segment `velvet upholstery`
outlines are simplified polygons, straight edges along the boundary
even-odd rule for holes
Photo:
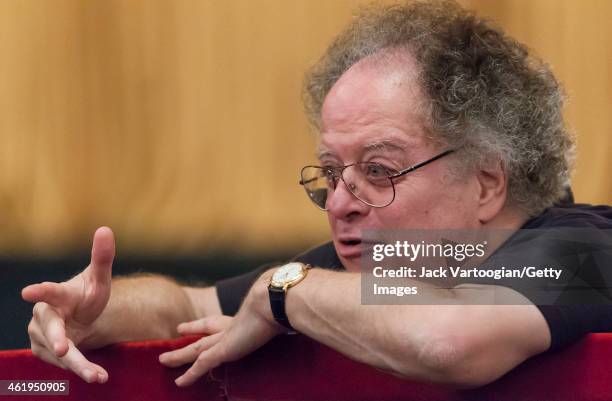
[[[279,337],[244,359],[221,366],[190,388],[177,388],[173,381],[185,368],[168,369],[162,366],[157,360],[159,353],[188,344],[194,337],[168,341],[152,341],[120,344],[89,352],[87,357],[109,370],[110,378],[107,384],[87,384],[73,374],[40,361],[27,350],[0,351],[0,380],[66,379],[70,381],[70,396],[45,396],[43,400],[141,400],[145,401],[236,400],[435,400],[443,401],[491,400],[603,401],[612,399],[612,334],[592,334],[576,344],[560,352],[544,354],[531,359],[490,385],[474,390],[454,390],[435,385],[403,380],[351,360],[324,346],[302,336],[287,336]],[[40,396],[22,396],[12,399],[27,400],[40,399]]]

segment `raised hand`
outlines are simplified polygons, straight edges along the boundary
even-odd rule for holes
[[[108,380],[108,373],[102,367],[87,360],[77,347],[92,335],[92,323],[98,318],[108,303],[111,289],[112,264],[115,253],[114,235],[109,227],[101,227],[96,230],[93,240],[91,262],[81,273],[66,282],[60,283],[45,282],[28,286],[21,291],[24,300],[35,303],[33,310],[33,317],[28,327],[32,351],[37,356],[47,362],[72,371],[89,383],[96,382],[103,383]]]

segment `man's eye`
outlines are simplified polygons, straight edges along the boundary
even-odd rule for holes
[[[336,175],[334,168],[330,167],[323,167],[323,175],[329,179],[331,179],[335,177]]]
[[[368,164],[366,167],[366,174],[368,177],[375,178],[387,178],[390,174],[390,170],[383,166],[378,164]]]
[[[338,174],[339,176],[337,169],[333,167],[323,167],[322,170],[322,176],[326,179],[328,187],[333,188],[335,188],[337,184],[338,178]]]

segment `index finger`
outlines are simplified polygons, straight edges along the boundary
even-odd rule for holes
[[[67,289],[62,285],[58,283],[48,282],[41,283],[30,285],[22,289],[21,295],[24,300],[32,303],[39,302],[44,302],[56,306],[61,306],[68,300],[69,296]]]

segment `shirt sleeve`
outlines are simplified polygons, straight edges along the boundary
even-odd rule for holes
[[[223,315],[234,316],[238,311],[242,302],[255,280],[266,270],[276,265],[276,266],[283,263],[271,263],[259,267],[252,271],[242,275],[219,281],[215,284],[219,301]]]
[[[612,254],[611,231],[588,227],[574,227],[570,229],[563,227],[555,227],[544,230],[521,230],[499,254],[502,263],[497,265],[538,266],[554,266],[563,269],[563,276],[567,278],[559,282],[552,280],[538,287],[537,291],[523,286],[515,287],[508,285],[524,295],[531,300],[541,313],[548,325],[551,337],[551,344],[549,350],[554,351],[570,345],[585,335],[591,333],[612,331],[612,289],[608,283],[612,283]],[[546,298],[548,294],[555,294],[552,301]]]
[[[549,350],[557,350],[565,347],[575,342],[585,335],[592,332],[608,332],[612,331],[612,305],[537,305],[548,325],[551,336],[551,344]]]
[[[281,265],[284,263],[269,263],[258,268],[248,273],[235,277],[218,281],[216,284],[217,293],[223,314],[231,316],[235,315],[239,309],[243,300],[254,282],[264,271],[273,267]],[[324,244],[310,249],[294,257],[291,261],[296,261],[308,264],[315,267],[320,267],[332,269],[342,269],[342,266],[336,253],[332,243],[329,242]]]

